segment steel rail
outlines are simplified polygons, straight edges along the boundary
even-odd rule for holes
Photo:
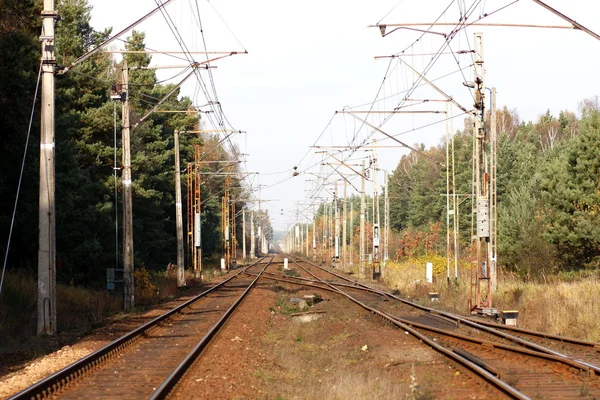
[[[537,351],[561,357],[575,361],[588,367],[595,372],[600,375],[600,366],[581,360],[575,358],[530,341],[528,341],[518,337],[484,325],[473,321],[471,319],[447,312],[420,305],[411,301],[404,299],[385,291],[376,289],[364,284],[360,285],[367,287],[387,296],[402,303],[429,313],[445,317],[479,330],[487,332],[496,336],[510,340]],[[333,275],[343,279],[348,279],[313,263],[307,260],[301,260]]]
[[[9,400],[21,400],[42,397],[49,397],[54,393],[73,382],[79,380],[86,374],[97,366],[131,345],[144,334],[161,323],[208,294],[224,285],[258,263],[252,264],[211,288],[205,291],[158,317],[127,333],[110,343],[88,355],[10,397]]]
[[[569,366],[574,367],[589,373],[593,373],[592,369],[578,361],[557,356],[520,347],[512,346],[504,344],[476,338],[469,336],[422,324],[392,315],[388,313],[384,312],[386,315],[410,326],[447,336],[460,340],[466,341],[488,347],[489,348],[497,348],[503,350],[526,355],[547,360],[559,362]]]
[[[242,294],[215,324],[204,336],[181,362],[161,384],[148,399],[152,400],[165,399],[177,385],[185,374],[193,364],[215,335],[221,328],[253,288],[265,270],[275,258],[273,256],[270,262],[266,263],[262,269]]]
[[[378,310],[367,305],[325,281],[320,280],[325,284],[338,293],[344,296],[356,304],[369,311],[385,319],[395,325],[410,333],[417,338],[424,342],[437,351],[443,354],[482,377],[483,379],[492,384],[509,396],[516,399],[530,399],[530,398],[510,385],[500,379],[493,373],[480,366],[467,358],[448,349],[435,342],[411,327],[397,320]],[[310,271],[302,266],[294,260],[291,260],[297,265],[316,279],[321,280]]]
[[[362,290],[376,294],[381,297],[386,301],[389,301],[387,297],[376,290],[371,289],[362,287],[355,285],[346,284],[334,282],[328,282],[336,286],[352,288],[359,288]],[[300,280],[313,283],[322,283],[319,281],[317,281],[306,278],[292,276],[288,276],[274,273],[265,272],[265,274],[270,275],[283,277],[288,278],[294,280]]]
[[[547,360],[555,361],[578,369],[590,373],[594,373],[591,368],[580,361],[561,357],[546,353],[528,349],[523,347],[518,347],[476,338],[425,325],[392,315],[384,311],[380,311],[389,317],[394,319],[409,326],[437,333],[443,335],[489,347],[526,355]],[[264,272],[263,278],[303,286],[308,286],[336,293],[340,293],[329,287],[319,286],[318,284],[324,285],[326,281],[315,281],[305,278],[293,277],[295,279],[287,279],[292,277],[280,277],[276,274]],[[337,284],[332,282],[330,284],[334,286],[338,286],[347,287],[354,290],[358,290],[378,294],[371,290],[350,285]],[[258,276],[255,274],[245,273],[252,276]],[[454,321],[442,318],[449,322],[456,322]],[[434,313],[432,317],[438,317]],[[276,275],[274,276],[266,276],[268,275]]]
[[[503,330],[507,330],[548,339],[561,342],[600,349],[600,343],[583,340],[564,336],[551,334],[533,330],[507,325],[498,324],[493,322],[487,321],[482,321],[472,318],[467,318],[468,320],[497,329]]]

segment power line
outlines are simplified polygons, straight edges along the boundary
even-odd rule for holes
[[[17,189],[9,233],[6,249],[1,278],[0,279],[0,295],[1,295],[5,273],[7,265],[8,257],[16,215],[19,197],[23,178],[27,152],[35,111],[35,106],[39,89],[42,70],[43,60],[42,60],[39,67],[36,85],[33,99],[25,145]]]

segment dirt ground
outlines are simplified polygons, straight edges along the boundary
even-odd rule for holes
[[[500,394],[464,369],[452,363],[411,336],[333,293],[273,282],[264,280],[252,291],[187,375],[183,384],[179,386],[177,398],[241,399],[245,398],[284,399],[366,399],[370,398],[395,399],[424,399],[435,398],[468,399],[499,398]],[[124,333],[160,314],[185,298],[156,308],[142,315],[122,320],[93,332],[77,343],[35,361],[0,380],[0,398],[6,397],[95,350]],[[324,300],[307,309],[313,320],[301,322],[291,298],[303,299],[305,295],[316,295]]]
[[[424,399],[433,398],[468,399],[499,398],[500,394],[462,368],[452,363],[417,340],[336,294],[313,289],[300,289],[296,286],[263,282],[248,297],[191,370],[186,374],[185,381],[178,389],[177,398],[241,399],[246,398],[287,399]],[[302,298],[306,295],[318,295],[324,300],[310,307],[307,314],[315,316],[313,321],[301,322],[293,305],[288,301],[292,298]]]

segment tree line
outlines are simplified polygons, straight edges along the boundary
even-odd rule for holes
[[[583,101],[579,104],[579,116],[572,112],[563,111],[556,117],[548,111],[533,122],[520,121],[517,111],[506,108],[497,111],[498,127],[497,170],[498,235],[499,264],[523,276],[566,270],[596,269],[600,264],[600,151],[600,109],[597,96]],[[391,203],[391,227],[405,237],[426,236],[440,227],[440,222],[444,225],[438,235],[434,248],[438,253],[445,253],[445,223],[446,201],[442,194],[446,194],[446,142],[427,149],[421,144],[421,149],[433,162],[413,152],[402,157],[389,179]],[[471,232],[472,148],[472,121],[467,117],[463,128],[454,134],[454,153],[456,173],[456,193],[466,195],[460,200],[460,244],[463,252],[469,249]],[[415,243],[416,248],[424,243]]]
[[[121,238],[115,243],[115,217],[121,227],[121,104],[110,99],[111,85],[121,82],[121,62],[101,52],[66,73],[56,75],[56,214],[57,280],[65,284],[103,285],[106,268],[115,266],[115,253],[121,245]],[[40,60],[39,47],[41,0],[0,0],[0,128],[2,135],[0,146],[0,192],[0,245],[5,253],[36,83]],[[150,269],[162,269],[176,260],[173,130],[199,130],[201,122],[193,113],[154,113],[131,132],[133,190],[134,258],[136,266],[144,266]],[[25,163],[24,175],[8,263],[14,269],[35,271],[37,267],[37,245],[39,161],[39,99],[38,95]],[[86,0],[58,0],[56,6],[61,19],[56,24],[56,50],[58,67],[67,65],[110,36],[111,30],[97,31],[90,24],[91,7]],[[158,82],[155,70],[147,69],[152,59],[148,54],[131,53],[123,55],[128,64],[132,126],[175,86]],[[203,254],[210,258],[221,251],[221,198],[226,178],[217,175],[208,177],[200,189],[203,203]],[[221,143],[219,137],[206,134],[181,134],[180,138],[181,168],[194,161],[194,145],[202,145],[204,160],[235,160],[235,154]],[[181,95],[178,88],[162,107],[169,110],[193,110],[192,99]],[[133,31],[124,41],[125,50],[144,50],[144,32]],[[216,162],[202,165],[203,172],[238,171],[237,162],[223,169]],[[237,200],[245,197],[237,177],[229,179]],[[236,228],[241,238],[241,218]],[[244,201],[238,200],[237,210],[244,206]],[[183,187],[184,203],[187,190]]]

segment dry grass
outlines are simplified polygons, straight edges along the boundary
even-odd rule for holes
[[[494,296],[494,306],[499,310],[519,310],[519,326],[530,329],[593,341],[600,341],[600,304],[600,282],[597,275],[588,276],[563,282],[557,277],[545,277],[544,283],[525,282],[517,277],[510,275],[499,277],[498,290]],[[399,290],[402,295],[424,304],[429,304],[428,292],[440,292],[440,302],[436,307],[466,313],[469,295],[469,277],[468,272],[460,274],[458,283],[453,283],[449,288],[445,275],[445,262],[443,268],[436,268],[434,261],[435,280],[433,284],[427,284],[425,280],[425,264],[423,259],[418,262],[391,263],[385,271],[384,282],[393,289]],[[468,264],[459,266],[459,271],[468,271]]]
[[[4,344],[25,339],[29,336],[35,334],[37,319],[37,283],[33,276],[19,273],[6,273],[0,306],[0,337],[7,340],[0,340]],[[120,308],[120,301],[109,296],[108,292],[69,286],[57,284],[57,302],[58,330],[63,332],[74,329],[87,329],[100,322],[109,314]]]

